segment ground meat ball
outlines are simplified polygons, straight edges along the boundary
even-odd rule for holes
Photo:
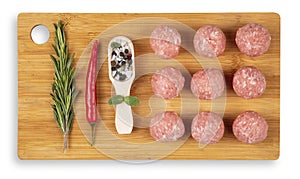
[[[253,57],[261,55],[265,53],[269,48],[271,40],[271,37],[269,31],[263,26],[259,24],[250,23],[238,29],[235,40],[238,47],[241,52],[251,57]]]
[[[200,28],[199,28],[194,37],[193,41],[195,50],[199,55],[210,58],[214,58],[223,54],[226,44],[226,39],[225,35],[220,28],[211,25],[207,25]]]
[[[173,27],[172,27],[165,25],[161,25],[154,29],[150,37],[150,44],[155,54],[161,58],[167,59],[176,57],[179,53],[179,51],[181,43],[181,37],[178,31]]]
[[[171,67],[166,67],[156,71],[156,73],[152,76],[151,83],[152,85],[152,89],[155,94],[156,95],[165,99],[169,99],[178,96],[184,85],[185,79],[179,70],[175,68]]]
[[[246,66],[248,67],[243,67],[238,70],[234,75],[233,80],[233,88],[236,94],[246,99],[250,99],[260,97],[258,96],[262,95],[265,90],[266,86],[266,81],[264,76],[256,67],[250,66]]]
[[[160,58],[167,59],[176,57],[179,53],[179,51],[181,43],[181,37],[178,31],[174,28],[166,25],[162,25],[155,28],[150,37],[150,43],[151,47],[156,55],[160,57]]]
[[[246,111],[238,116],[234,121],[232,126],[233,132],[236,138],[240,141],[250,144],[252,144],[264,141],[266,139],[268,131],[268,125],[264,118],[256,112],[252,111]]]
[[[185,132],[185,128],[182,120],[175,112],[171,112],[167,111],[167,112],[160,113],[156,115],[155,116],[151,121],[150,126],[150,134],[156,141],[163,142],[168,142],[175,141],[179,138],[183,136]]]
[[[204,69],[206,70],[201,70],[194,74],[191,81],[191,90],[194,95],[200,99],[205,100],[216,99],[214,98],[220,97],[223,93],[225,89],[225,80],[223,74],[220,70],[216,69]]]
[[[223,136],[224,132],[224,125],[223,121],[221,117],[215,113],[211,112],[200,112],[194,117],[192,122],[191,131],[192,137],[202,145],[206,145],[215,143],[219,141]]]

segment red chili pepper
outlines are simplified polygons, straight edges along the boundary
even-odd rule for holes
[[[89,123],[91,127],[92,136],[91,145],[95,144],[94,143],[94,131],[95,125],[97,121],[98,116],[97,111],[96,89],[96,85],[97,75],[96,71],[97,63],[98,47],[98,43],[97,39],[94,43],[92,50],[92,52],[88,67],[86,79],[86,90],[85,94],[86,112],[86,119]]]

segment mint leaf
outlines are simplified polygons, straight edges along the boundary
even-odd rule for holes
[[[127,105],[132,106],[137,106],[139,103],[139,99],[137,97],[133,96],[128,96],[124,97],[120,95],[116,95],[116,96],[111,97],[108,102],[110,106],[111,105],[115,105],[120,104],[124,101]]]
[[[137,106],[139,103],[139,99],[137,97],[133,96],[128,96],[124,97],[124,102],[129,105],[132,106]]]
[[[110,106],[111,105],[116,105],[122,103],[124,99],[123,96],[119,95],[118,95],[111,97],[108,102]]]

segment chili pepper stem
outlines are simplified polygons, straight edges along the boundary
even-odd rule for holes
[[[67,150],[68,140],[68,134],[66,133],[64,133],[64,147],[63,150],[65,154]]]
[[[95,122],[91,122],[90,124],[91,128],[91,133],[92,137],[91,135],[92,139],[91,137],[91,144],[90,142],[91,146],[93,146],[95,139],[94,133],[95,129]]]

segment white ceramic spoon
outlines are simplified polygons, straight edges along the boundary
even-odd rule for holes
[[[122,36],[117,36],[111,40],[108,46],[108,59],[109,77],[115,89],[116,95],[122,95],[123,97],[130,96],[130,89],[135,77],[134,47],[131,40],[126,37]],[[116,110],[115,123],[116,129],[119,134],[131,134],[133,127],[133,119],[131,107],[124,102],[116,105]],[[131,53],[131,59],[129,56]]]

